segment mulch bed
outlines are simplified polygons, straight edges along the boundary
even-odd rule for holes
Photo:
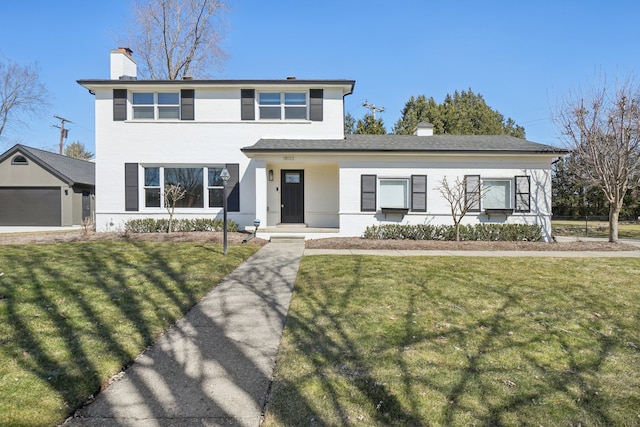
[[[594,242],[584,242],[580,241],[555,243],[533,242],[509,242],[497,241],[493,242],[479,241],[431,241],[409,240],[374,240],[358,238],[327,238],[323,239],[308,240],[305,248],[312,249],[382,249],[405,250],[468,250],[491,251],[631,251],[640,250],[640,247],[624,243]]]

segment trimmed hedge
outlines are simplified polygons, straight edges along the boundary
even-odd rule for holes
[[[196,219],[173,219],[172,230],[176,232],[215,231],[223,231],[223,219],[212,219],[198,218]],[[125,231],[132,233],[143,233],[168,232],[168,219],[143,218],[131,220],[125,223]],[[231,220],[227,220],[227,231],[232,232],[238,231],[238,224]]]
[[[385,240],[433,240],[456,241],[456,230],[454,225],[429,225],[425,224],[411,225],[387,224],[378,226],[374,225],[367,227],[362,238]],[[460,225],[460,240],[465,241],[539,241],[543,240],[542,229],[539,225],[505,224],[478,224],[476,225]]]

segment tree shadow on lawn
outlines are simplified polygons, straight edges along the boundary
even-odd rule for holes
[[[240,266],[165,334],[127,370],[122,379],[108,387],[94,402],[78,412],[69,425],[89,425],[105,419],[112,419],[123,424],[140,422],[151,419],[168,420],[176,424],[210,424],[257,425],[264,407],[280,337],[286,316],[298,262],[285,255],[271,253]]]
[[[15,247],[3,254],[3,290],[7,321],[11,326],[10,345],[3,343],[0,350],[26,371],[35,375],[63,398],[66,407],[46,411],[53,422],[58,421],[93,394],[98,392],[108,376],[130,363],[142,348],[152,343],[159,333],[196,303],[206,291],[203,286],[211,287],[216,283],[210,282],[196,289],[188,285],[190,271],[180,262],[176,262],[175,246],[138,243],[114,245],[84,243],[81,251],[74,251],[73,255],[48,251],[39,251],[30,246]],[[145,293],[141,285],[154,286],[154,293]],[[200,256],[209,259],[211,255],[200,249]],[[65,250],[64,245],[59,245],[60,252]],[[67,268],[67,264],[74,264],[75,268]]]
[[[365,323],[353,315],[352,301],[361,301],[375,269],[365,257],[354,257],[349,269],[343,276],[354,279],[348,283],[341,283],[341,276],[314,271],[301,273],[316,276],[308,282],[314,289],[297,288],[295,298],[300,300],[290,312],[287,322],[288,339],[282,356],[296,359],[295,366],[279,365],[274,386],[273,404],[269,405],[268,420],[273,425],[351,425],[361,421],[375,425],[511,425],[532,422],[613,425],[621,419],[612,416],[611,402],[597,392],[602,386],[599,371],[620,343],[598,333],[572,343],[571,334],[552,322],[555,316],[561,320],[563,307],[553,307],[556,302],[536,299],[536,291],[529,292],[516,286],[494,286],[482,284],[477,295],[492,303],[487,307],[480,307],[467,295],[434,283],[427,277],[407,287],[406,302],[392,325],[393,331],[382,335],[374,346],[367,349],[360,335],[372,332],[353,328],[371,328],[387,319],[370,319]],[[590,292],[587,284],[582,295],[558,295],[570,304],[581,305],[602,296],[596,291]],[[415,313],[430,311],[435,314],[428,324],[416,320]],[[587,362],[581,354],[587,347],[592,354]],[[437,323],[444,324],[451,321],[451,327],[433,328]],[[472,313],[471,317],[457,316],[456,311]],[[560,359],[549,360],[550,354],[544,354],[547,349]],[[298,369],[303,372],[288,374],[290,369]],[[403,268],[412,269],[411,260]],[[542,315],[542,309],[554,313]]]

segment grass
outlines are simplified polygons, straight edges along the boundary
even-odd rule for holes
[[[0,425],[38,426],[59,424],[76,408],[97,392],[106,381],[128,364],[160,334],[185,313],[226,275],[258,249],[254,246],[231,246],[226,257],[222,255],[222,245],[182,243],[83,242],[40,245],[20,245],[2,246],[0,256],[0,314]]]
[[[552,223],[552,230],[554,235],[567,236],[574,236],[603,237],[608,238],[609,226],[608,221],[598,221],[560,220],[554,220]],[[621,222],[619,225],[619,238],[640,239],[640,223],[636,222],[632,223]]]
[[[278,358],[275,379],[264,426],[325,425],[421,426],[426,425],[486,425],[579,426],[640,425],[640,311],[640,259],[428,258],[393,258],[347,256],[315,256],[303,258]]]

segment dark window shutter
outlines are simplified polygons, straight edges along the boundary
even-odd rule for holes
[[[310,89],[310,95],[309,118],[312,121],[323,121],[323,89]]]
[[[480,175],[465,175],[464,183],[465,187],[465,203],[468,208],[468,212],[480,212],[481,200],[481,190]]]
[[[361,211],[366,212],[375,212],[377,204],[376,194],[377,182],[377,175],[361,175]]]
[[[515,195],[515,212],[530,212],[531,189],[530,188],[530,176],[515,176],[515,184],[516,188]]]
[[[255,89],[241,89],[241,120],[255,120]]]
[[[125,211],[139,211],[138,200],[138,163],[125,163]]]
[[[194,89],[182,89],[181,92],[181,120],[194,120],[195,113],[194,110]]]
[[[412,211],[421,212],[426,212],[427,208],[427,175],[411,175],[411,198],[412,196],[411,209]]]
[[[113,121],[123,121],[127,120],[127,89],[113,89]]]
[[[240,193],[239,170],[239,164],[226,164],[225,166],[230,174],[230,178],[227,183],[227,208],[229,212],[240,212]]]

